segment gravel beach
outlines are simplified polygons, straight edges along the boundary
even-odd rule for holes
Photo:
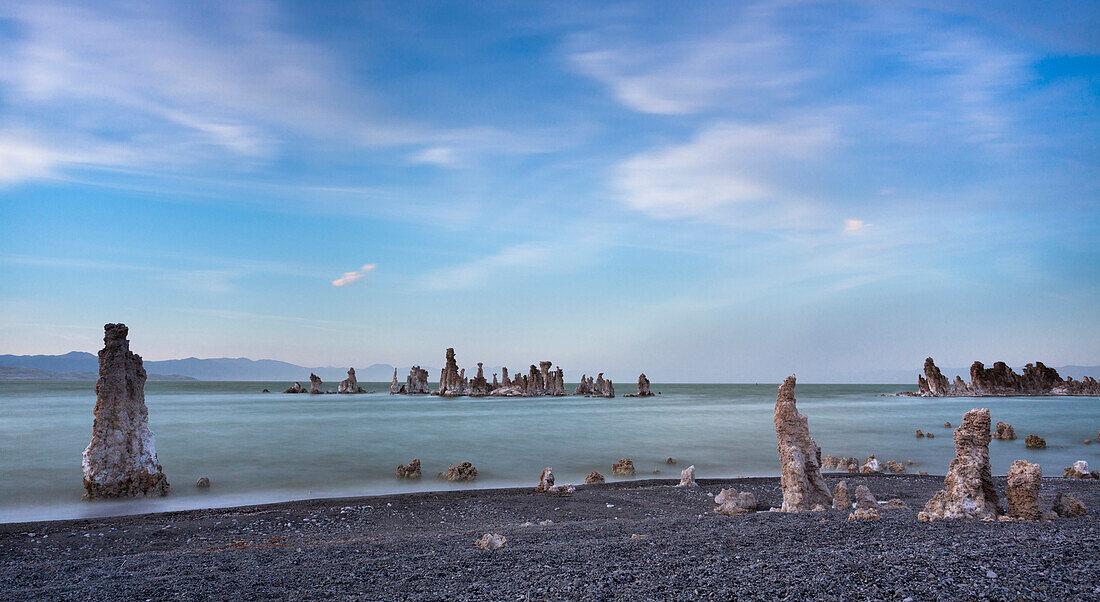
[[[1056,492],[1073,493],[1089,507],[1089,515],[1046,522],[917,522],[917,512],[942,484],[941,476],[828,474],[828,486],[847,479],[850,489],[864,483],[881,502],[897,496],[911,507],[907,510],[883,510],[881,521],[847,521],[847,510],[794,514],[762,512],[732,517],[713,514],[713,496],[726,486],[754,493],[761,508],[780,505],[778,478],[700,479],[698,488],[677,489],[670,480],[642,480],[581,487],[572,497],[537,495],[530,489],[478,490],[305,501],[257,506],[94,519],[0,525],[0,600],[218,599],[607,600],[790,599],[1000,599],[1100,600],[1100,481],[1044,478],[1041,503],[1048,508]],[[493,552],[473,545],[486,532],[505,535],[507,546]],[[1003,497],[1004,477],[996,483]]]

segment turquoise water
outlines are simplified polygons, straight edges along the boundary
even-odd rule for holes
[[[283,390],[285,382],[149,382],[145,391],[160,462],[174,490],[169,497],[111,502],[82,502],[80,455],[89,440],[95,399],[93,382],[0,382],[0,522],[107,515],[300,499],[470,487],[446,483],[433,476],[450,464],[470,460],[480,471],[475,487],[534,486],[543,466],[552,465],[558,482],[580,482],[593,469],[612,479],[609,466],[620,457],[633,458],[641,479],[660,469],[662,477],[678,476],[679,469],[694,463],[699,478],[778,474],[772,413],[777,385],[653,385],[664,394],[651,398],[455,398],[389,396],[387,382],[363,385],[382,394],[309,396],[259,393],[264,388]],[[808,415],[811,432],[826,454],[917,461],[920,469],[942,475],[953,454],[951,430],[941,427],[945,420],[957,425],[966,409],[989,406],[994,419],[1013,423],[1019,440],[990,443],[993,471],[1002,475],[1015,458],[1041,463],[1045,475],[1058,475],[1075,460],[1086,459],[1093,469],[1100,468],[1100,444],[1083,445],[1100,430],[1100,398],[1036,398],[930,399],[882,396],[915,388],[901,385],[799,385],[796,390],[800,412]],[[416,456],[421,459],[425,477],[417,483],[395,479],[394,468]],[[1022,439],[1031,432],[1046,438],[1048,450],[1026,450]],[[206,492],[193,487],[198,476],[210,477],[213,487]],[[936,439],[915,439],[916,428],[935,433]],[[664,464],[669,455],[681,460],[676,467]]]

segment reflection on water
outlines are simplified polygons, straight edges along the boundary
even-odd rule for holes
[[[0,522],[233,505],[323,496],[365,495],[403,491],[470,487],[444,483],[433,476],[451,463],[469,460],[479,469],[477,487],[534,486],[543,466],[552,465],[558,482],[580,482],[593,469],[612,479],[609,466],[620,457],[633,458],[640,478],[651,477],[654,469],[669,479],[688,463],[695,464],[698,478],[778,474],[772,411],[777,385],[653,385],[664,394],[651,398],[454,398],[390,396],[386,393],[353,396],[260,394],[261,389],[282,390],[287,383],[151,382],[145,388],[159,459],[174,489],[168,498],[101,503],[81,503],[80,454],[90,438],[94,392],[93,383],[0,382]],[[1012,423],[1020,439],[990,443],[994,473],[1003,474],[1015,458],[1041,463],[1046,476],[1061,475],[1062,469],[1080,458],[1100,468],[1100,445],[1083,445],[1082,439],[1095,439],[1100,428],[1100,398],[1027,398],[929,399],[881,396],[914,388],[900,385],[798,385],[796,395],[823,453],[917,461],[920,469],[941,475],[953,454],[951,430],[941,427],[945,420],[957,425],[966,409],[989,406],[994,420]],[[398,482],[393,469],[415,457],[422,460],[425,477],[419,482]],[[1032,432],[1046,438],[1048,450],[1026,450],[1022,439]],[[205,492],[193,487],[198,476],[210,477],[213,487]],[[935,433],[936,439],[916,439],[916,428]],[[388,392],[388,383],[374,383],[364,388]],[[669,455],[681,461],[676,467],[664,464]]]

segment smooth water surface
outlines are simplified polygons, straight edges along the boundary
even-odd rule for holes
[[[81,502],[81,453],[91,436],[94,382],[0,382],[0,522],[79,517],[256,503],[315,497],[363,495],[470,487],[534,486],[543,466],[553,466],[558,483],[579,482],[593,469],[612,479],[610,465],[620,458],[633,458],[639,478],[678,477],[679,469],[694,463],[699,478],[778,474],[772,414],[777,385],[653,385],[662,395],[651,398],[451,398],[388,395],[388,383],[363,384],[379,394],[310,396],[259,393],[265,388],[280,392],[287,383],[242,382],[151,382],[146,385],[146,398],[160,462],[173,488],[169,497],[111,502]],[[797,385],[799,411],[808,415],[811,433],[826,454],[917,461],[917,469],[943,475],[954,452],[948,421],[957,426],[966,409],[989,406],[994,419],[1013,423],[1019,440],[991,442],[993,473],[1004,474],[1013,460],[1021,458],[1040,463],[1046,476],[1057,475],[1078,458],[1100,468],[1100,444],[1083,445],[1100,430],[1100,397],[927,399],[891,395],[915,388],[902,385]],[[481,472],[474,485],[444,483],[433,475],[467,459]],[[425,477],[417,483],[395,479],[394,467],[420,457]],[[1047,439],[1046,450],[1026,450],[1022,439],[1031,432]],[[210,477],[211,490],[195,489],[196,478]],[[915,439],[916,428],[936,434],[936,439]],[[680,460],[676,467],[664,464],[669,455]]]

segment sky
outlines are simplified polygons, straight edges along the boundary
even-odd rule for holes
[[[594,3],[0,2],[0,353],[53,354],[102,348],[102,324],[126,322],[134,350],[148,359],[219,357],[273,358],[305,365],[442,365],[443,349],[455,346],[460,364],[524,366],[546,358],[565,368],[567,379],[601,370],[623,381],[644,370],[653,381],[768,382],[795,372],[802,381],[842,380],[872,369],[919,369],[927,355],[945,367],[994,362],[1100,365],[1100,5],[1094,2],[833,2]]]

